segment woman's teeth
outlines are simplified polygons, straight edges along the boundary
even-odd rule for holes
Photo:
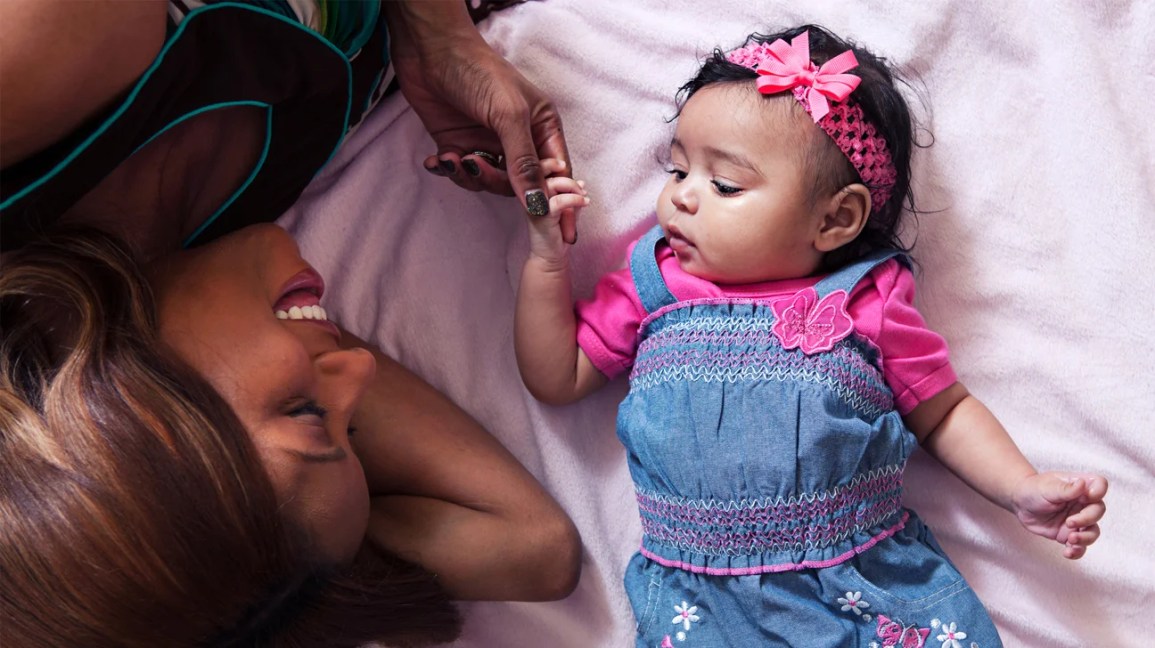
[[[327,320],[327,314],[325,310],[318,305],[312,305],[310,306],[294,306],[287,310],[276,310],[275,315],[278,319],[285,320]]]

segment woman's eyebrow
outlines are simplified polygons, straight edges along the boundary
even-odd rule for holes
[[[319,452],[313,452],[294,449],[287,449],[286,451],[309,463],[327,463],[340,461],[346,458],[347,454],[343,447],[335,446],[331,449]]]

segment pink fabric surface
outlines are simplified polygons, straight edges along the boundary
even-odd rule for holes
[[[914,305],[915,285],[913,274],[893,259],[880,265],[851,292],[846,308],[857,332],[872,342],[882,354],[884,378],[894,393],[900,413],[906,414],[919,403],[935,395],[956,381],[955,373],[950,365],[947,345],[941,336],[928,328]],[[579,344],[598,370],[611,379],[629,371],[636,353],[639,326],[647,315],[634,286],[628,267],[606,275],[598,282],[592,298],[577,303]],[[681,301],[722,298],[735,298],[769,302],[790,297],[820,281],[821,276],[738,286],[720,286],[684,272],[669,246],[661,244],[656,253],[660,270],[672,295]],[[626,256],[635,248],[632,243]]]
[[[576,174],[585,180],[594,202],[582,212],[571,260],[576,296],[589,297],[598,278],[620,266],[626,246],[644,231],[665,177],[661,160],[671,138],[674,93],[713,47],[736,47],[749,31],[815,22],[866,44],[906,71],[925,101],[913,100],[924,131],[914,160],[914,188],[924,211],[906,232],[919,260],[917,305],[930,326],[947,338],[958,377],[997,414],[1028,457],[1039,467],[1096,471],[1112,479],[1102,537],[1082,561],[1064,561],[1058,544],[1027,534],[1012,516],[982,498],[920,452],[905,472],[906,502],[919,512],[987,605],[1008,647],[1145,646],[1155,599],[1155,504],[1155,440],[1155,349],[1148,325],[1155,310],[1155,129],[1147,115],[1155,48],[1155,9],[1142,2],[1019,4],[991,0],[851,3],[730,0],[549,0],[525,3],[494,14],[481,25],[483,36],[558,102]],[[550,489],[575,520],[585,544],[582,579],[574,595],[557,603],[467,603],[465,632],[455,648],[620,648],[633,645],[634,624],[621,584],[625,564],[640,542],[640,522],[613,419],[626,385],[620,378],[579,404],[558,408],[538,404],[521,386],[512,347],[514,293],[527,248],[525,217],[513,199],[469,193],[423,171],[419,163],[434,148],[416,116],[396,96],[374,111],[284,220],[328,282],[324,308],[352,330],[379,343],[477,417]]]

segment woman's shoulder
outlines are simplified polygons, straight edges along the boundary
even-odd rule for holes
[[[154,141],[207,113],[239,109],[264,111],[264,152],[237,183],[235,192],[207,214],[194,242],[203,242],[255,222],[272,221],[291,205],[364,113],[358,111],[380,97],[387,53],[378,2],[334,3],[322,0],[246,2],[203,2],[196,0],[172,0],[166,41],[150,65],[110,107],[98,112],[55,145],[6,169],[0,181],[0,225],[4,249],[9,249],[46,230],[123,163]]]
[[[351,2],[335,0],[169,0],[169,19],[175,27],[189,16],[205,9],[228,6],[253,11],[273,20],[280,20],[297,24],[317,34],[346,55],[352,56],[365,46],[378,25],[381,12],[379,2]],[[253,38],[261,38],[262,34],[253,34]]]

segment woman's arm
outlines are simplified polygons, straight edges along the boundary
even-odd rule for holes
[[[7,168],[60,139],[112,102],[132,84],[152,62],[165,40],[166,2],[125,2],[117,0],[3,0],[0,4],[0,96],[4,104],[0,114],[0,168]]]
[[[919,405],[905,417],[905,421],[927,451],[984,497],[1016,515],[1027,530],[1065,544],[1065,557],[1080,558],[1100,534],[1098,523],[1105,511],[1103,500],[1108,484],[1103,476],[1055,471],[1038,473],[1025,457],[993,414],[959,382]]]
[[[482,38],[471,21],[464,1],[394,0],[382,4],[390,35],[391,57],[401,90],[438,146],[436,155],[427,156],[423,166],[432,173],[447,176],[460,186],[472,190],[482,190],[519,197],[530,215],[543,216],[546,209],[546,178],[550,173],[542,167],[543,158],[570,160],[559,114],[551,100],[495,51]],[[563,231],[567,243],[577,240],[573,212],[563,215]],[[492,165],[472,152],[481,151],[505,157],[504,169]]]
[[[368,348],[377,359],[377,373],[352,423],[357,430],[353,441],[363,465],[373,500],[368,536],[372,542],[437,574],[443,587],[456,599],[493,600],[551,600],[566,597],[576,586],[580,570],[581,545],[577,530],[566,514],[526,469],[504,447],[467,414],[403,366],[347,333],[343,344]]]

